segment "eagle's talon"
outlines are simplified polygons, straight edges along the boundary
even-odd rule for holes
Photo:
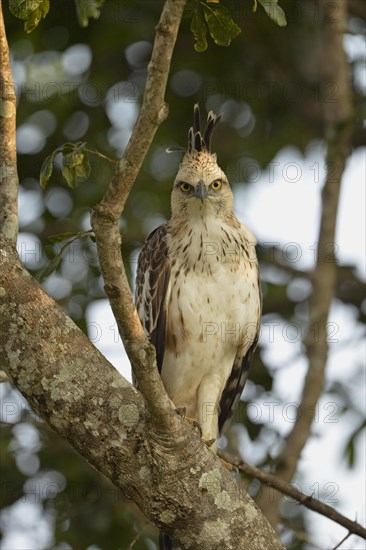
[[[234,472],[234,475],[237,476],[239,475],[239,470],[237,466],[230,463],[225,460],[220,456],[219,457],[220,459],[223,464],[230,472]]]
[[[186,407],[179,407],[175,409],[176,413],[181,417],[184,419],[186,418]]]
[[[195,420],[186,416],[182,417],[191,425],[199,431],[199,434],[201,438],[202,436],[202,430],[200,424]]]
[[[208,440],[204,440],[205,444],[210,448],[215,443],[216,439],[214,438]]]
[[[186,416],[186,407],[179,407],[175,409],[175,410],[178,415],[185,420],[195,428],[199,431],[200,437],[202,437],[202,430],[200,424],[195,420]]]
[[[192,425],[199,431],[200,439],[202,436],[202,430],[200,425],[197,421],[193,420],[192,423]]]

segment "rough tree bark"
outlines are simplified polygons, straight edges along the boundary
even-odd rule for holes
[[[0,95],[0,198],[0,225],[2,234],[11,244],[15,245],[18,233],[17,201],[18,189],[18,183],[16,149],[16,98],[10,64],[8,47],[6,37],[2,12],[1,0],[0,1]]]
[[[289,483],[295,474],[300,455],[310,435],[317,403],[323,391],[328,353],[327,332],[327,321],[332,300],[335,294],[337,271],[335,248],[335,231],[338,205],[342,178],[348,156],[350,154],[353,122],[352,95],[348,72],[348,65],[343,45],[344,33],[347,27],[347,0],[339,0],[335,3],[327,0],[319,0],[321,19],[320,38],[323,55],[319,72],[322,76],[322,87],[324,94],[322,100],[324,121],[326,130],[324,138],[328,146],[327,163],[327,174],[322,193],[322,210],[317,251],[317,263],[312,276],[313,291],[309,303],[309,328],[305,343],[308,360],[308,368],[299,409],[301,412],[288,436],[274,473],[285,483]],[[274,527],[278,524],[280,517],[279,506],[283,496],[278,493],[273,493],[272,489],[264,487],[257,502]],[[337,94],[337,101],[327,102],[327,93],[330,87],[336,86]],[[314,338],[314,329],[319,333]]]
[[[0,304],[1,364],[15,385],[34,409],[61,437],[65,437],[96,469],[105,475],[142,509],[149,519],[165,531],[184,548],[220,549],[275,550],[283,548],[268,522],[248,495],[238,484],[219,459],[201,440],[196,431],[174,412],[156,373],[154,354],[143,335],[122,272],[112,271],[110,286],[106,288],[114,297],[118,320],[132,364],[141,382],[142,394],[133,388],[100,353],[21,265],[15,247],[17,231],[16,214],[17,183],[15,157],[15,98],[12,86],[7,44],[0,8],[1,61],[0,162],[1,185],[0,252],[2,266],[0,284]],[[151,102],[151,112],[142,111],[138,122],[148,136],[136,158],[131,147],[109,189],[112,199],[106,211],[102,206],[96,209],[96,226],[99,250],[106,258],[105,267],[111,250],[103,242],[100,231],[105,223],[114,236],[113,247],[119,245],[119,236],[115,232],[116,220],[130,189],[147,148],[162,117],[161,104]],[[165,62],[166,78],[185,0],[167,0],[158,29],[154,50],[157,55],[161,43],[166,43]],[[130,180],[120,183],[124,168],[128,171]],[[155,78],[161,79],[162,75],[158,70]],[[165,93],[164,81],[160,93]],[[148,94],[144,100],[149,107]],[[158,396],[157,402],[150,396]],[[115,209],[108,208],[113,202]]]

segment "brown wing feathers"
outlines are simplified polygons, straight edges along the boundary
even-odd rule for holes
[[[236,407],[244,388],[247,379],[252,358],[258,342],[260,333],[259,327],[253,343],[248,350],[245,356],[240,360],[235,360],[233,366],[232,370],[222,393],[219,405],[219,417],[218,421],[220,434],[224,431],[233,415]],[[262,308],[262,295],[259,277],[258,274],[258,280],[260,299],[260,311]]]
[[[166,294],[169,283],[170,273],[170,263],[167,256],[168,252],[166,240],[166,229],[164,224],[152,232],[148,237],[139,255],[137,274],[136,297],[136,303],[140,318],[151,342],[156,348],[157,364],[160,373],[163,361],[165,348],[166,320]]]
[[[235,361],[231,372],[221,396],[219,407],[219,417],[218,421],[219,429],[219,433],[224,432],[235,411],[236,407],[244,388],[248,375],[251,362],[257,343],[257,338],[249,349],[243,359],[239,361]]]

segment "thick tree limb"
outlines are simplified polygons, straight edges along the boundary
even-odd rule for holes
[[[322,27],[321,34],[323,56],[321,69],[325,96],[323,100],[323,111],[327,130],[325,137],[328,145],[327,166],[327,174],[322,193],[322,210],[317,255],[317,264],[312,276],[313,290],[309,305],[309,332],[305,342],[309,364],[301,400],[301,411],[288,437],[275,474],[287,484],[294,476],[300,455],[310,435],[315,411],[315,407],[323,391],[328,352],[327,333],[327,321],[332,300],[335,295],[337,271],[334,247],[337,211],[342,177],[350,150],[352,130],[352,103],[347,61],[343,46],[343,36],[346,28],[347,12],[347,1],[341,0],[336,1],[337,13],[330,17],[328,0],[319,0]],[[282,496],[278,493],[270,501],[268,491],[264,490],[257,502],[273,525],[277,524],[279,517],[278,507]],[[326,91],[329,85],[336,86],[338,94],[336,102],[327,102]],[[315,340],[312,330],[315,326],[319,331],[319,338]]]
[[[178,425],[174,409],[165,391],[156,367],[155,351],[146,337],[136,312],[121,255],[121,240],[118,223],[128,196],[149,147],[160,123],[166,118],[168,110],[164,98],[171,59],[184,7],[186,0],[166,0],[159,23],[156,28],[156,33],[151,60],[149,64],[146,87],[139,116],[127,148],[101,203],[95,207],[92,217],[92,225],[95,232],[101,269],[105,283],[105,289],[118,325],[119,330],[134,371],[138,384],[148,406],[162,429],[176,430]]]
[[[0,233],[11,242],[15,245],[18,232],[17,204],[18,184],[16,156],[16,143],[15,139],[16,133],[16,100],[10,64],[9,53],[6,37],[1,2],[0,0],[0,65],[1,69],[0,74],[0,203],[2,206],[0,210]]]
[[[309,495],[303,493],[291,485],[283,481],[276,476],[266,472],[226,453],[220,451],[220,456],[225,460],[234,465],[242,472],[248,476],[258,479],[266,485],[285,495],[289,496],[303,505],[307,508],[324,516],[344,527],[350,532],[348,533],[357,535],[366,540],[366,529],[356,522],[351,520],[338,512],[333,508]]]

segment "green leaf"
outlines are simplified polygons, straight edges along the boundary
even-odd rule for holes
[[[67,242],[61,247],[59,251],[53,259],[43,268],[38,277],[40,282],[52,274],[58,267],[65,253],[69,247],[73,242],[81,237],[90,236],[91,239],[96,238],[95,237],[91,229],[87,231],[84,231],[75,233],[71,232],[66,232],[61,234],[55,235],[48,237],[49,241],[53,243],[58,243],[67,240]]]
[[[89,23],[89,19],[92,18],[96,20],[100,17],[101,8],[104,4],[104,0],[75,0],[76,6],[76,10],[79,23],[82,27],[87,27]]]
[[[46,17],[50,7],[49,0],[9,0],[9,8],[12,14],[18,18],[25,21],[24,27],[26,32],[29,33],[37,27],[41,19]]]
[[[262,6],[266,12],[269,17],[278,25],[282,27],[287,25],[286,17],[284,12],[278,4],[278,0],[257,0]]]
[[[257,0],[254,0],[253,7],[253,12],[254,14],[257,10]]]
[[[60,149],[63,155],[65,155],[73,151],[81,145],[81,142],[74,143],[70,142],[65,142]]]
[[[204,10],[205,19],[209,29],[210,34],[215,43],[220,46],[226,46],[230,45],[232,39],[238,35],[241,31],[240,29],[233,20],[229,11],[226,7],[220,4],[214,6],[202,3]]]
[[[77,238],[73,238],[68,241],[63,245],[58,253],[41,271],[38,277],[40,282],[49,276],[57,269],[60,264],[63,257],[66,251],[69,247]]]
[[[39,181],[41,189],[45,189],[51,176],[53,171],[53,167],[54,157],[59,153],[61,149],[59,148],[58,148],[52,152],[52,154],[47,157],[46,158],[43,163],[41,168],[40,175],[40,181]]]
[[[40,7],[35,10],[30,16],[25,23],[24,27],[26,32],[29,33],[33,31],[38,25],[41,19],[46,17],[47,14],[49,10],[49,1],[47,0],[41,4]]]
[[[9,0],[9,8],[12,14],[18,18],[25,20],[29,18],[32,12],[36,10],[43,1],[44,0]]]
[[[73,188],[77,185],[77,178],[86,179],[90,173],[90,165],[87,152],[85,151],[86,143],[79,142],[76,144],[65,144],[62,151],[63,156],[62,160],[63,164],[62,169],[62,173],[69,186]],[[72,150],[70,151],[71,146]]]
[[[91,170],[89,161],[88,156],[87,154],[84,154],[81,162],[76,168],[77,176],[81,179],[86,179],[89,177]]]
[[[75,168],[63,165],[62,168],[62,175],[71,189],[75,188],[77,183],[77,176]]]
[[[201,52],[205,51],[207,48],[207,41],[206,37],[207,33],[207,28],[202,14],[200,10],[196,9],[193,13],[193,15],[190,27],[192,33],[194,37],[195,42],[194,47],[196,51]]]
[[[46,157],[42,165],[40,173],[40,178],[39,182],[42,189],[45,189],[53,171],[53,155],[49,155],[51,156]]]
[[[86,155],[85,150],[86,142],[83,143],[81,142],[74,144],[65,143],[62,149],[63,160],[63,164],[72,167],[76,167],[82,163],[85,155]]]
[[[49,156],[44,161],[41,169],[40,178],[40,185],[44,190],[53,172],[53,164],[55,155],[60,152],[62,153],[62,174],[70,188],[75,188],[78,182],[78,178],[84,180],[89,177],[91,169],[87,150],[86,149],[86,142],[80,142],[74,143],[66,142],[62,147],[58,148]]]

